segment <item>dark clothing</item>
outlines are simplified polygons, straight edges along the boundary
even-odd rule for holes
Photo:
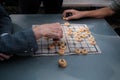
[[[34,53],[38,48],[35,38],[34,34],[31,28],[26,30],[21,31],[13,34],[11,34],[12,32],[12,28],[13,28],[11,20],[9,16],[5,11],[1,5],[0,6],[0,53],[8,54],[23,55],[30,55]]]
[[[1,5],[0,6],[0,34],[4,33],[8,33],[11,34],[13,30],[13,29],[12,25],[11,20],[7,13]]]
[[[110,6],[111,9],[118,13],[119,11],[120,13],[120,0],[112,0],[112,2]]]
[[[41,2],[43,3],[45,13],[60,13],[60,12],[62,5],[63,0],[19,0],[19,4],[21,12],[25,14],[34,14],[38,12]]]
[[[116,33],[120,36],[120,28],[115,28],[114,31],[115,29]]]
[[[112,0],[112,2],[109,7],[114,11],[115,11],[116,14],[119,14],[120,12],[120,0]],[[120,27],[116,28],[115,29],[116,33],[120,36]],[[117,17],[118,17],[118,16],[117,15]],[[119,21],[119,18],[118,19]],[[115,18],[115,20],[116,20],[116,19]]]

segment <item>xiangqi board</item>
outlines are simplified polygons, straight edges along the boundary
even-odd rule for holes
[[[101,53],[101,51],[98,45],[97,46],[97,42],[96,40],[92,34],[89,28],[86,24],[74,24],[64,23],[66,24],[61,24],[63,32],[63,38],[59,41],[57,41],[57,42],[50,38],[44,37],[41,38],[37,41],[39,49],[38,50],[34,55],[35,56],[48,56],[61,55],[58,53],[63,53],[63,55],[67,55],[80,54],[97,54]],[[35,26],[39,26],[37,25],[33,25],[33,27]]]

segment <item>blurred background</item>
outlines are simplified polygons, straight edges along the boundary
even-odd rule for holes
[[[60,14],[66,9],[70,9],[73,8],[79,10],[92,10],[97,9],[102,7],[107,6],[111,3],[112,0],[63,0],[63,3],[62,8]],[[19,0],[0,0],[0,2],[8,12],[10,14],[20,14],[19,6],[18,1]],[[114,28],[119,27],[120,25],[120,15],[119,14],[109,17],[105,18],[110,25]],[[38,14],[41,13],[39,14],[44,14],[43,7],[41,3],[38,13]]]

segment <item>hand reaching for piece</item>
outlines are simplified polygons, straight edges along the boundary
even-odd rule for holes
[[[103,7],[105,8],[101,8],[96,10],[82,11],[79,11],[74,9],[70,9],[66,10],[63,12],[63,17],[66,19],[64,20],[78,19],[87,17],[98,18],[103,18],[109,16],[113,16],[111,15],[115,14],[115,10],[114,12],[110,7]],[[71,13],[72,15],[71,16],[67,16],[67,13]]]
[[[49,24],[44,24],[37,26],[34,28],[33,29],[34,32],[37,40],[38,39],[41,37],[47,37],[55,39],[59,39],[63,37],[63,33],[62,28],[60,24],[61,23],[53,23]]]
[[[80,14],[80,11],[72,9],[68,9],[70,10],[65,10],[63,13],[63,17],[67,18],[66,19],[66,20],[77,19],[82,18],[84,14],[81,12]],[[70,16],[68,16],[68,13],[70,13]]]

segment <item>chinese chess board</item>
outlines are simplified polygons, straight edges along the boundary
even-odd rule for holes
[[[98,45],[97,46],[97,42],[92,34],[89,29],[87,25],[85,24],[70,24],[68,25],[64,24],[60,24],[62,25],[63,33],[63,38],[58,42],[61,42],[65,44],[64,55],[71,55],[76,54],[75,49],[82,49],[80,50],[85,49],[83,50],[87,51],[87,54],[97,54],[101,53],[101,51]],[[33,55],[36,56],[48,56],[59,55],[58,52],[60,48],[59,44],[54,46],[54,49],[50,49],[49,46],[50,45],[56,42],[52,41],[54,40],[49,38],[42,37],[44,38],[40,38],[37,42],[38,42],[38,47],[39,47],[38,51]],[[37,25],[32,25],[35,26]]]

